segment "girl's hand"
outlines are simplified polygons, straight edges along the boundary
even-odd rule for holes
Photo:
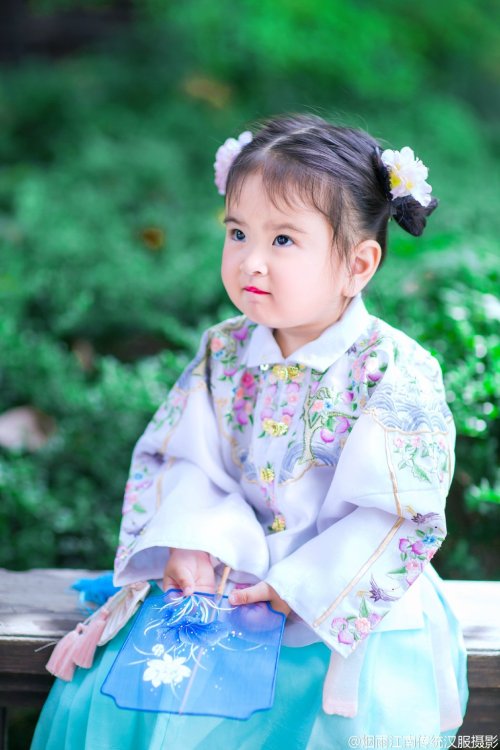
[[[181,588],[183,596],[190,596],[197,590],[206,593],[215,593],[215,577],[209,554],[205,552],[172,548],[170,556],[165,568],[163,579],[163,589],[174,588]]]
[[[237,605],[254,603],[268,601],[273,609],[284,614],[287,616],[291,610],[287,603],[282,599],[272,587],[261,580],[258,584],[242,589],[234,589],[229,596],[229,603],[233,605]]]

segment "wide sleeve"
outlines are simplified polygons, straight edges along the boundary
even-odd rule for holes
[[[317,535],[270,569],[266,580],[290,606],[333,650],[347,656],[372,632],[418,578],[441,544],[446,535],[445,502],[454,466],[453,456],[455,432],[451,415],[445,401],[440,369],[436,361],[428,355],[409,373],[394,365],[371,397],[347,440],[317,522]]]
[[[135,446],[125,493],[119,545],[115,561],[115,584],[120,586],[137,581],[162,578],[170,547],[205,551],[234,568],[261,579],[268,569],[269,555],[264,533],[251,508],[241,494],[238,482],[229,474],[224,465],[217,423],[212,401],[210,381],[210,331],[204,335],[198,354],[181,376],[165,401],[159,408]]]

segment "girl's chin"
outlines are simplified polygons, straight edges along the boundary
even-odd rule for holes
[[[276,328],[275,321],[268,313],[266,316],[265,311],[258,309],[258,307],[253,307],[245,306],[244,313],[252,322],[271,328]]]
[[[255,322],[261,323],[266,325],[270,325],[269,321],[273,317],[269,308],[268,297],[258,297],[256,294],[257,300],[249,299],[240,299],[236,305],[238,309],[242,311],[246,315]]]

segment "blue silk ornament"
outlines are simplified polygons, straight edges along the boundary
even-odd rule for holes
[[[101,692],[112,697],[119,708],[183,714],[216,716],[246,720],[255,712],[272,708],[278,658],[286,616],[273,610],[267,602],[234,607],[229,604],[227,597],[197,593],[184,598],[179,590],[170,590],[160,596],[149,597],[142,606],[135,623],[104,681]]]
[[[102,606],[108,599],[121,589],[113,585],[113,575],[111,571],[94,578],[82,578],[75,581],[70,587],[80,592],[80,604],[90,613],[94,610],[86,606],[88,602],[94,604],[98,607]]]

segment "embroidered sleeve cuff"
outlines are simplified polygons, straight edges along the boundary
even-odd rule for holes
[[[419,576],[441,543],[445,533],[444,520],[436,513],[432,513],[426,518],[420,514],[414,521],[391,515],[375,508],[359,508],[272,567],[265,579],[289,605],[329,647],[347,657],[382,621],[395,607],[399,607],[408,627],[412,625],[411,617],[420,613],[417,600],[409,609],[402,598]]]
[[[129,543],[120,545],[115,564],[116,580],[119,585],[130,581],[130,575],[135,580],[161,577],[168,558],[168,548],[173,547],[206,551],[235,570],[249,573],[261,579],[265,576],[269,565],[269,553],[264,532],[252,509],[238,492],[224,493],[211,482],[201,469],[194,465],[187,467],[179,463],[172,467],[165,478],[159,506],[150,522],[136,534],[131,534],[123,540]]]

